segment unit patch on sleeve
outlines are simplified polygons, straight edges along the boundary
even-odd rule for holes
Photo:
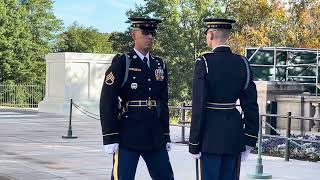
[[[108,85],[112,85],[114,82],[115,78],[112,72],[111,72],[106,76],[105,83]]]

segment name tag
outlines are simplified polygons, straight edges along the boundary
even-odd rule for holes
[[[129,68],[130,71],[140,72],[141,70],[142,69],[136,68]]]

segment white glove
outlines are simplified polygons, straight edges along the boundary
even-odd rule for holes
[[[199,154],[190,154],[194,157],[192,158],[199,159],[200,159],[201,155],[201,152],[197,153]]]
[[[246,144],[246,150],[245,151],[241,153],[241,162],[243,162],[247,160],[248,160],[250,153],[254,148],[255,147],[247,146]]]
[[[172,149],[171,145],[172,144],[168,142],[166,145],[166,150],[169,151]]]
[[[117,151],[119,147],[119,143],[114,143],[112,144],[104,145],[105,151],[107,154],[113,154]]]

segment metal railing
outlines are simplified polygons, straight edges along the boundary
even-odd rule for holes
[[[290,143],[294,144],[302,149],[307,149],[295,141],[309,142],[312,143],[320,143],[319,141],[304,139],[295,138],[291,137],[291,123],[292,119],[303,120],[316,121],[320,122],[320,118],[308,117],[296,116],[292,116],[290,111],[287,115],[271,114],[259,114],[259,122],[258,155],[258,160],[257,169],[256,173],[251,176],[257,176],[261,177],[263,174],[263,170],[261,154],[262,154],[262,137],[269,137],[276,138],[285,139],[285,160],[289,162],[290,154]],[[186,106],[185,103],[182,103],[181,106],[169,106],[169,110],[179,110],[179,119],[177,124],[169,124],[172,126],[177,126],[181,127],[181,143],[187,143],[185,136],[185,128],[190,126],[191,121],[186,121],[186,111],[189,111],[193,108],[190,106]],[[72,135],[72,126],[71,122],[72,120],[72,106],[76,107],[80,112],[89,117],[96,120],[100,120],[99,115],[90,112],[82,108],[78,105],[74,103],[71,98],[70,103],[70,111],[68,131],[67,136],[63,136],[63,138],[78,138]],[[281,132],[271,125],[266,121],[265,117],[270,117],[285,118],[287,121],[286,132],[285,136],[281,136]],[[262,134],[262,128],[263,130],[262,122],[265,122],[266,126],[268,126],[275,131],[279,135],[272,135]],[[316,155],[320,157],[320,153],[312,152]]]
[[[179,111],[179,119],[177,123],[178,124],[169,124],[172,126],[180,126],[181,128],[181,143],[187,143],[185,136],[185,128],[190,126],[191,121],[187,121],[186,114],[187,116],[186,110],[190,110],[189,111],[193,108],[189,105],[184,104],[186,103],[181,103],[181,106],[169,106],[169,110],[170,108],[171,112],[173,111]]]
[[[301,148],[302,149],[306,149],[300,144],[296,142],[298,141],[302,142],[315,143],[319,143],[320,145],[320,141],[305,139],[303,139],[291,137],[291,123],[292,119],[300,120],[315,121],[319,121],[320,123],[320,118],[309,117],[297,116],[292,116],[290,111],[286,114],[288,115],[270,114],[260,114],[260,119],[261,123],[263,121],[269,127],[275,131],[279,135],[260,134],[264,137],[268,137],[281,139],[285,139],[285,148],[284,159],[289,162],[290,154],[290,144],[292,143]],[[182,103],[181,106],[170,106],[169,108],[172,110],[179,110],[180,113],[179,120],[176,124],[171,124],[171,126],[177,126],[181,127],[181,141],[182,143],[186,143],[185,130],[186,127],[190,127],[191,122],[186,120],[186,111],[189,111],[193,108],[190,106],[186,106],[185,103]],[[275,127],[271,126],[266,120],[267,117],[271,117],[282,118],[286,119],[287,122],[286,127],[286,131],[285,135],[282,136],[280,131]],[[262,125],[258,127],[260,129],[262,134]],[[317,155],[320,157],[320,153],[314,153]]]
[[[250,56],[249,61],[255,56],[256,56],[259,51],[267,50],[269,51],[273,51],[274,56],[273,59],[273,63],[271,64],[256,64],[250,63],[251,67],[256,68],[268,68],[273,69],[273,81],[277,81],[277,76],[279,75],[279,71],[277,70],[281,69],[285,71],[285,76],[284,81],[296,81],[303,85],[304,86],[314,86],[315,88],[315,93],[316,97],[318,95],[319,75],[319,49],[310,49],[298,48],[276,47],[261,47],[257,48],[246,48],[246,57],[247,55],[247,50],[255,50],[253,54]],[[313,63],[303,63],[305,64],[299,63],[293,64],[292,60],[293,52],[304,52],[313,53],[316,55],[315,62]],[[314,69],[315,73],[315,75],[290,75],[289,70],[291,68],[305,68]],[[277,53],[278,52],[285,52],[289,55],[288,56],[285,60],[285,64],[278,64]],[[312,80],[314,81],[312,82],[304,82],[305,79]],[[303,80],[301,81],[298,80]]]
[[[290,143],[292,143],[301,148],[301,149],[305,149],[303,146],[298,143],[297,142],[297,141],[313,143],[319,143],[320,145],[320,141],[319,141],[304,139],[295,138],[291,137],[291,123],[292,119],[300,120],[315,121],[319,121],[320,123],[320,118],[308,117],[296,116],[292,116],[290,111],[289,113],[288,111],[287,115],[271,114],[262,114],[260,115],[260,119],[266,123],[266,125],[273,129],[278,135],[270,135],[266,134],[262,135],[265,137],[269,137],[281,139],[285,139],[285,153],[284,157],[286,161],[289,161],[290,155]],[[267,123],[265,119],[262,118],[265,117],[272,117],[281,118],[281,119],[285,118],[287,122],[286,127],[286,131],[285,136],[281,136],[281,132],[274,127]],[[314,153],[317,155],[320,157],[320,153]],[[259,128],[262,129],[262,127]]]
[[[41,85],[33,85],[17,84],[13,84],[11,85],[0,85],[0,106],[10,107],[29,108],[37,108],[40,101],[42,101],[45,95],[45,86]]]

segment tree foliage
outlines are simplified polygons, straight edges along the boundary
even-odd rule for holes
[[[118,32],[113,32],[110,34],[109,41],[111,44],[112,49],[113,53],[119,53],[128,52],[133,46],[133,42],[131,37],[129,31],[124,32],[126,33]]]
[[[78,25],[75,21],[65,32],[64,32],[60,34],[59,39],[58,50],[56,51],[63,52],[72,52],[93,53],[111,53],[112,51],[111,43],[109,41],[109,35],[106,33],[101,33],[97,31],[99,30],[92,28],[94,27],[86,27]]]
[[[45,54],[51,52],[54,45],[54,39],[61,27],[61,22],[56,19],[52,11],[53,3],[51,0],[0,0],[0,83],[3,83],[7,81],[11,81],[17,83],[27,83],[44,84],[45,80],[45,63],[44,58]]]
[[[278,46],[315,48],[320,46],[320,30],[319,26],[320,16],[320,2],[316,0],[290,0],[286,1],[278,0],[222,0],[218,1],[206,0],[145,0],[143,4],[134,8],[127,12],[128,17],[131,16],[150,17],[159,18],[163,20],[160,26],[157,37],[154,53],[162,57],[168,62],[169,72],[170,97],[173,102],[185,101],[191,99],[191,83],[193,67],[195,58],[204,52],[211,50],[206,47],[205,35],[203,35],[204,29],[203,18],[208,17],[227,17],[235,19],[237,22],[234,27],[229,40],[229,44],[235,53],[244,54],[245,47]],[[128,44],[128,29],[126,33],[118,33],[116,38],[112,41],[113,47],[116,46],[117,52],[124,52],[129,49]],[[226,12],[223,12],[222,4],[226,3]],[[128,46],[119,46],[114,44],[120,42]]]

